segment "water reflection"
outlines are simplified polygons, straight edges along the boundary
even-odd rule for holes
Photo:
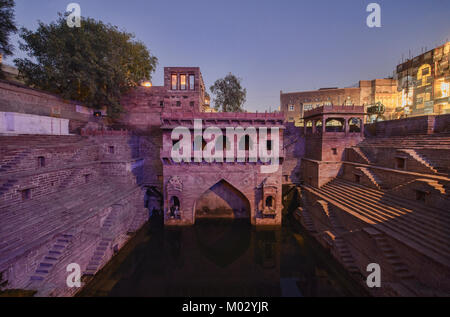
[[[244,220],[215,219],[217,220],[198,220],[195,226],[179,228],[164,228],[160,225],[147,225],[94,279],[79,295],[86,296],[247,296],[331,296],[362,295],[359,289],[349,279],[345,272],[326,254],[321,252],[320,247],[310,240],[306,240],[298,227],[289,221],[285,221],[283,228],[273,229],[259,229],[251,226]]]

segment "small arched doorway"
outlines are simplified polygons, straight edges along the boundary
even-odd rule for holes
[[[265,203],[265,207],[269,208],[273,208],[273,203],[274,201],[272,196],[267,196],[266,199]]]
[[[179,209],[180,205],[180,202],[178,197],[176,196],[172,196],[170,199],[170,207],[178,207]]]
[[[180,219],[181,217],[180,210],[181,206],[179,198],[176,196],[171,196],[169,202],[169,217],[172,219]]]

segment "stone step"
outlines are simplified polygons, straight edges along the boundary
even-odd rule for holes
[[[443,264],[448,265],[449,261],[449,254],[447,251],[443,251],[441,247],[435,247],[432,243],[421,236],[417,237],[413,232],[413,234],[398,227],[392,225],[387,222],[383,223],[379,223],[372,220],[372,215],[366,215],[360,211],[360,206],[352,206],[343,202],[342,198],[335,199],[335,198],[324,196],[319,190],[303,184],[302,188],[322,199],[329,200],[327,201],[348,213],[371,225],[376,225],[377,230],[383,232],[389,236],[406,245],[410,246],[410,247]]]
[[[441,236],[440,232],[435,232],[437,231],[430,232],[428,228],[423,228],[423,224],[419,222],[410,219],[406,220],[403,218],[396,215],[389,214],[383,206],[371,204],[366,200],[360,199],[354,195],[350,196],[342,192],[340,187],[331,187],[329,184],[324,186],[321,190],[331,196],[337,199],[338,197],[345,204],[350,205],[356,208],[359,208],[360,212],[364,212],[365,214],[377,219],[378,222],[383,223],[390,222],[390,224],[394,224],[394,220],[400,222],[404,230],[415,234],[420,233],[430,238],[429,242],[439,241],[438,246],[450,246],[450,239],[445,236]]]
[[[95,261],[91,260],[88,264],[88,268],[90,266],[99,266],[101,264],[100,261]]]
[[[423,209],[432,210],[431,213],[417,213],[418,216],[424,219],[432,220],[449,221],[450,224],[450,219],[446,215],[441,213],[439,210],[435,209],[434,210],[430,207],[424,206],[420,206],[410,201],[404,201],[403,199],[394,197],[386,193],[381,191],[377,191],[367,187],[364,187],[358,184],[354,185],[346,181],[338,180],[336,179],[333,184],[344,190],[351,191],[353,193],[377,203],[381,203],[386,206],[405,213],[409,213],[413,210],[419,209],[419,211]]]
[[[450,215],[442,210],[438,209],[414,202],[410,200],[400,197],[391,195],[391,194],[371,188],[358,184],[352,183],[348,181],[341,179],[335,179],[333,182],[346,185],[362,191],[373,193],[374,197],[383,198],[383,202],[385,201],[390,202],[396,206],[401,206],[401,208],[406,208],[425,211],[430,214],[434,215],[435,214],[440,217],[441,217],[443,221],[448,221],[450,224]]]
[[[33,209],[33,215],[41,217],[42,215],[41,210],[43,211],[43,214],[49,214],[54,213],[51,209],[58,210],[63,210],[65,209],[63,201],[59,199],[60,195],[64,195],[67,200],[72,198],[74,202],[81,193],[78,193],[72,189],[72,193],[66,196],[67,192],[61,192],[49,195],[49,198],[55,198],[48,201],[44,201],[38,200],[28,202],[23,204],[19,204],[14,208],[8,208],[8,212],[4,214],[4,219],[9,221],[17,218],[17,213],[23,211],[24,209],[27,210]],[[94,198],[98,196],[101,192],[94,189],[92,191],[83,193],[83,197],[90,198],[90,197]]]
[[[37,226],[38,225],[48,223],[49,219],[45,219],[44,216],[46,214],[51,215],[55,220],[59,220],[60,218],[57,213],[56,210],[47,209],[45,213],[43,214],[39,213],[38,211],[34,210],[32,211],[36,214],[32,216],[34,217],[34,219],[38,222],[33,222],[33,218],[28,218],[26,223],[27,227],[21,227],[24,229],[28,227],[28,228],[32,228]],[[10,231],[16,229],[23,221],[23,220],[19,218],[14,222],[10,223],[2,229],[5,229],[5,231]],[[65,210],[58,206],[59,210],[63,211]],[[28,233],[31,230],[27,229],[26,229]],[[100,196],[102,198],[106,198],[101,196]],[[97,198],[99,198],[98,196],[97,194]],[[41,207],[44,208],[46,207]]]
[[[98,196],[94,199],[90,200],[82,205],[73,206],[71,210],[63,217],[58,213],[54,214],[52,209],[48,211],[49,219],[38,214],[36,220],[32,224],[28,224],[29,214],[24,214],[18,217],[17,222],[14,227],[4,231],[2,226],[0,234],[0,241],[6,241],[1,246],[0,252],[2,256],[0,260],[0,264],[12,258],[21,254],[35,245],[40,245],[49,238],[54,237],[58,234],[76,226],[78,222],[83,221],[93,213],[93,208],[98,209],[105,208],[113,201],[138,189],[137,185],[130,189],[125,184],[123,188],[119,186],[113,192],[108,188],[104,196]],[[59,260],[62,254],[53,251],[47,255]],[[14,240],[9,237],[20,237],[22,238],[18,240]],[[23,222],[28,225],[23,226]],[[71,236],[66,236],[66,238],[71,238]]]
[[[411,210],[406,211],[407,209],[397,207],[397,208],[391,206],[380,202],[375,198],[369,196],[371,195],[359,190],[351,189],[347,187],[338,185],[327,184],[325,187],[328,186],[340,191],[348,193],[353,196],[354,199],[359,201],[364,202],[368,205],[373,206],[380,209],[389,214],[393,217],[397,217],[406,215],[408,216],[408,220],[413,222],[420,226],[426,225],[439,231],[444,231],[443,234],[450,234],[450,231],[446,230],[442,227],[442,223],[439,223],[437,220],[433,221],[432,218],[421,215],[420,213],[410,209]]]

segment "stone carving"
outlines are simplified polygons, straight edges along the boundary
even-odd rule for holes
[[[172,176],[169,180],[167,186],[167,191],[177,191],[181,192],[183,189],[183,183],[180,177],[178,176]]]
[[[276,187],[279,183],[280,182],[276,179],[271,177],[267,177],[267,179],[266,177],[262,183],[263,187],[275,186]]]
[[[249,175],[243,178],[245,179],[242,180],[242,184],[245,186],[247,186],[251,184],[252,183],[252,179],[251,175]]]
[[[205,182],[203,178],[204,177],[198,176],[195,178],[195,184],[200,186],[204,184]]]

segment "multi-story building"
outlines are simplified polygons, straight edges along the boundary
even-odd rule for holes
[[[145,129],[151,126],[160,126],[160,117],[162,112],[204,112],[209,106],[209,100],[205,96],[205,87],[199,67],[164,67],[164,86],[153,86],[148,82],[143,82],[141,86],[131,91],[122,98],[121,102],[126,112],[122,119],[125,123],[140,126]]]
[[[303,125],[303,112],[324,105],[364,105],[368,114],[367,121],[371,122],[377,120],[389,120],[413,116],[450,113],[450,41],[442,45],[415,57],[397,66],[394,78],[390,78],[359,81],[358,87],[346,88],[324,88],[313,91],[286,93],[280,92],[280,110],[284,112],[287,121],[294,122],[298,125]]]
[[[290,122],[294,122],[298,125],[303,125],[303,116],[304,112],[324,105],[348,105],[359,104],[360,95],[359,88],[341,88],[333,87],[331,88],[320,88],[319,90],[298,92],[286,93],[280,92],[280,110],[284,112],[286,121]]]
[[[447,43],[408,60],[403,63],[398,65],[396,69],[396,76],[398,80],[398,106],[395,112],[396,119],[409,116],[416,116],[428,114],[443,114],[450,113],[450,70],[449,66],[450,56],[450,42]]]
[[[322,88],[318,90],[310,91],[287,93],[280,92],[280,110],[285,113],[285,117],[288,122],[294,122],[298,125],[303,125],[303,116],[304,112],[324,105],[345,105],[349,106],[356,105],[364,105],[367,111],[367,108],[374,105],[378,102],[382,103],[385,107],[384,119],[390,119],[397,105],[397,89],[396,80],[389,78],[384,79],[377,79],[360,81],[358,87],[342,88],[332,87],[334,88]]]
[[[372,122],[379,119],[386,120],[395,119],[394,113],[398,105],[397,81],[392,78],[383,78],[385,79],[364,80],[359,82],[360,92],[360,105],[364,105],[366,111],[370,114],[366,117],[368,122]],[[377,108],[373,109],[379,104],[383,106],[381,110]]]

